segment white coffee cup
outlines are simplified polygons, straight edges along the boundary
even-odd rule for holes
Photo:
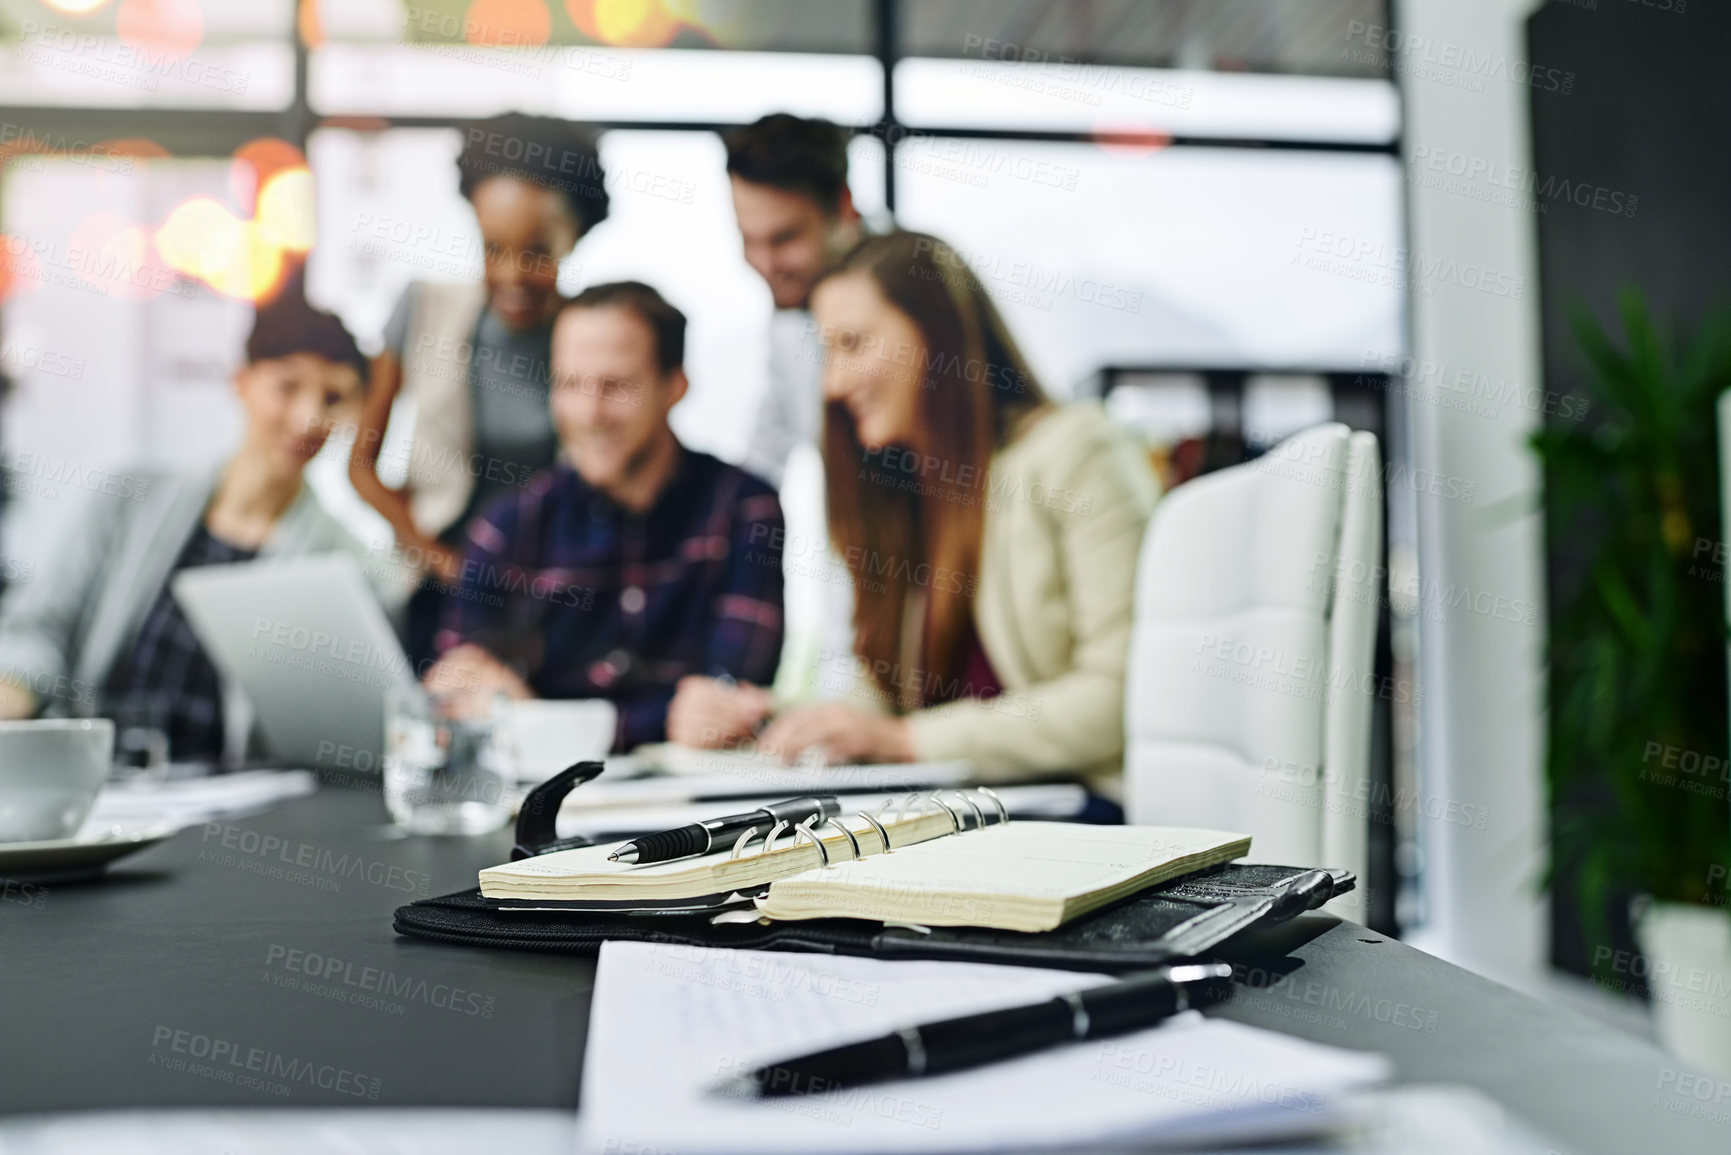
[[[611,748],[617,725],[617,708],[612,702],[600,699],[577,700],[519,700],[506,702],[503,722],[516,755],[517,772],[521,781],[540,782],[577,761],[603,759]]]
[[[0,722],[0,842],[56,840],[72,836],[84,822],[109,774],[114,746],[114,726],[109,719],[44,719]]]

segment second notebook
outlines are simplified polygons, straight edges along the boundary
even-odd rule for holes
[[[774,920],[848,917],[923,925],[976,926],[1031,932],[1051,930],[1077,916],[1160,883],[1244,856],[1250,849],[1250,836],[1196,828],[1088,825],[1056,822],[1018,821],[823,868],[775,881],[756,907]]]

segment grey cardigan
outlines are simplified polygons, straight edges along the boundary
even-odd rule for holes
[[[98,495],[68,517],[57,543],[28,583],[9,588],[0,600],[0,674],[31,687],[48,715],[91,715],[100,712],[100,696],[117,661],[131,645],[211,499],[219,473],[189,477],[147,472],[135,474],[143,484],[128,498]],[[305,484],[258,552],[261,558],[288,559],[330,552],[350,553],[389,612],[403,600],[412,579],[391,562],[389,550],[371,553],[327,513]]]

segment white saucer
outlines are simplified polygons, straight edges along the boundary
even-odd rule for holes
[[[114,823],[99,831],[88,826],[72,838],[24,842],[0,842],[0,877],[38,881],[72,881],[97,875],[112,862],[169,838],[183,827],[171,822],[141,824]]]

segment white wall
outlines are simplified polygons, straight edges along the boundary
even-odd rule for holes
[[[1427,926],[1413,941],[1426,949],[1517,986],[1529,986],[1544,972],[1547,950],[1546,903],[1536,892],[1544,855],[1542,650],[1544,617],[1541,521],[1536,512],[1540,475],[1524,442],[1541,416],[1518,402],[1457,408],[1416,397],[1411,404],[1414,465],[1473,486],[1472,502],[1419,495],[1420,571],[1445,600],[1466,595],[1489,613],[1456,604],[1441,623],[1421,618],[1422,739],[1426,794],[1483,810],[1484,830],[1459,821],[1460,812],[1421,820]],[[1527,56],[1522,22],[1536,0],[1397,0],[1399,28],[1414,40],[1382,44],[1400,74],[1405,96],[1413,355],[1451,381],[1464,373],[1529,387],[1540,384],[1535,220],[1531,208],[1497,202],[1498,167],[1530,168]],[[1427,165],[1444,150],[1463,155],[1475,175],[1457,184]],[[1517,603],[1534,624],[1505,620],[1496,610]],[[1353,50],[1376,50],[1369,32],[1348,37]],[[1492,272],[1490,291],[1462,283],[1481,279],[1469,267]]]

